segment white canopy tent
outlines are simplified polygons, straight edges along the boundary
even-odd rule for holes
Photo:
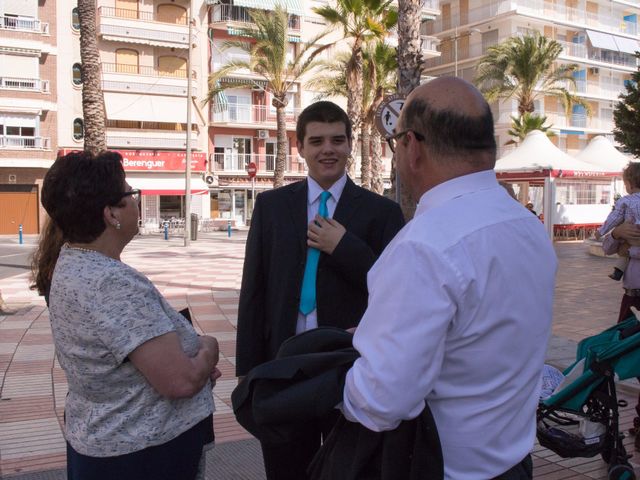
[[[584,162],[571,156],[557,148],[543,132],[537,130],[529,133],[519,146],[496,162],[495,170],[499,180],[512,181],[543,186],[543,201],[544,225],[551,239],[554,235],[554,225],[567,222],[560,220],[556,206],[555,183],[558,178],[579,180],[614,177],[619,174],[619,169],[606,167]],[[606,212],[610,209],[609,205],[598,205],[596,209],[604,212],[594,212],[595,218],[606,218]]]
[[[617,170],[620,175],[622,170],[629,162],[635,160],[631,157],[624,154],[615,148],[613,144],[604,136],[595,136],[589,143],[580,153],[574,157],[578,160],[583,161],[593,165],[612,170]]]

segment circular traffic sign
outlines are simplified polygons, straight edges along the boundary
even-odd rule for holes
[[[393,133],[401,110],[405,102],[405,97],[398,94],[393,94],[385,98],[378,107],[375,114],[375,124],[380,134],[384,137],[394,134]]]
[[[257,166],[255,162],[251,162],[247,165],[246,170],[249,176],[249,178],[253,178],[256,176],[257,170]]]

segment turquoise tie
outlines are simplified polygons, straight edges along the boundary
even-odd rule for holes
[[[308,251],[301,291],[300,310],[302,314],[307,315],[316,308],[316,281],[318,264],[320,255],[320,251],[314,248],[309,248]],[[328,191],[323,191],[320,196],[320,202],[318,212],[319,215],[326,218],[328,215],[328,210],[326,204],[328,199],[331,195]]]

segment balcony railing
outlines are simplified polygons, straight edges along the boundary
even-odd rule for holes
[[[6,135],[0,135],[0,148],[13,149],[50,149],[50,138],[40,137],[29,137]]]
[[[213,108],[212,121],[216,123],[238,123],[245,124],[268,123],[276,123],[276,110],[270,106],[233,103],[228,103],[225,109],[220,111],[215,111],[221,109],[216,107]],[[289,108],[285,110],[286,122],[295,122],[301,110],[297,108]]]
[[[179,85],[166,85],[155,82],[154,84],[138,82],[116,81],[105,81],[102,82],[102,87],[104,91],[114,91],[132,93],[144,93],[148,94],[151,87],[154,94],[158,95],[187,96],[187,86],[185,81],[183,86]],[[198,96],[198,89],[196,85],[192,85],[192,96]]]
[[[547,123],[552,125],[556,128],[569,128],[590,129],[610,132],[613,130],[614,126],[613,120],[593,116],[591,117],[584,114],[573,114],[568,117],[562,114],[546,113],[543,114],[546,115],[548,120]]]
[[[186,148],[186,135],[181,138],[155,137],[145,137],[139,136],[133,137],[118,135],[114,135],[107,133],[106,137],[107,147],[119,147],[160,149],[164,148],[169,149],[182,149]],[[197,139],[197,135],[192,133],[191,142],[193,147]]]
[[[0,77],[0,89],[27,90],[45,93],[49,93],[50,89],[50,85],[48,80],[26,78],[4,77]]]
[[[603,49],[595,48],[589,48],[586,44],[575,43],[563,41],[558,41],[563,47],[563,54],[571,57],[587,59],[595,61],[633,68],[636,68],[636,60],[635,56],[630,54]]]
[[[0,15],[0,29],[16,30],[47,34],[49,33],[49,24],[34,18],[27,17]]]
[[[214,171],[221,171],[246,174],[246,168],[250,162],[254,162],[258,168],[258,175],[262,172],[273,172],[275,168],[275,155],[271,154],[252,154],[230,153],[213,153]],[[299,157],[287,154],[285,162],[285,172],[304,174],[306,170],[306,165]]]
[[[187,16],[175,18],[173,21],[169,22],[164,18],[160,18],[155,14],[151,12],[142,11],[131,9],[127,9],[108,7],[101,6],[99,10],[101,16],[137,20],[152,22],[170,23],[180,25],[187,25]]]
[[[421,50],[427,52],[437,52],[438,50],[439,41],[436,37],[424,35],[420,35],[421,43]]]
[[[249,13],[249,8],[225,4],[218,4],[214,6],[212,18],[212,23],[218,23],[222,22],[226,23],[231,22],[250,24],[254,23]],[[289,15],[288,29],[294,31],[300,31],[300,17],[296,15]]]
[[[187,78],[187,72],[186,68],[172,71],[164,71],[152,66],[132,65],[117,63],[102,63],[102,67],[103,73],[118,73],[139,75],[160,77]]]

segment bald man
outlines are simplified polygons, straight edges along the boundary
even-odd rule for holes
[[[427,400],[437,425],[443,450],[445,478],[455,480],[532,479],[531,449],[534,443],[536,409],[540,392],[541,374],[552,318],[552,306],[557,259],[542,224],[500,186],[493,170],[496,152],[492,115],[483,97],[472,85],[458,78],[443,77],[416,88],[406,101],[394,133],[388,140],[395,154],[402,181],[419,202],[414,218],[390,243],[368,274],[369,305],[356,331],[353,344],[361,355],[347,374],[342,407],[345,417],[375,431],[393,430],[401,421],[418,417]]]

